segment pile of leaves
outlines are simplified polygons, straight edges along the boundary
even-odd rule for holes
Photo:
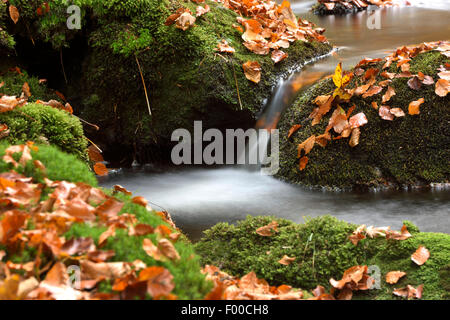
[[[387,7],[400,4],[404,4],[409,5],[408,1],[383,0],[318,0],[318,3],[323,5],[327,11],[331,11],[335,10],[337,4],[339,4],[347,10],[361,10],[366,9],[370,5],[374,5],[380,7]]]
[[[259,55],[271,55],[272,60],[277,63],[287,58],[288,54],[281,50],[289,48],[290,44],[298,40],[307,42],[314,41],[327,42],[326,37],[322,35],[325,29],[321,28],[316,28],[314,24],[301,18],[297,19],[292,10],[289,1],[284,1],[279,5],[273,1],[251,0],[238,0],[234,1],[226,0],[216,0],[214,1],[220,3],[226,8],[234,11],[239,15],[236,19],[237,23],[232,25],[235,29],[242,33],[243,45],[252,52]],[[193,26],[196,19],[189,9],[180,8],[177,12],[169,16],[166,21],[166,25],[170,25],[174,24],[178,28],[185,30]],[[248,61],[243,64],[244,73],[247,79],[258,84],[261,78],[261,67],[257,61]],[[236,50],[230,46],[226,40],[222,39],[217,46],[216,52],[233,54]],[[198,6],[196,16],[198,17],[209,11],[209,5],[204,5],[206,7]],[[199,0],[193,2],[205,2]]]
[[[0,299],[123,299],[139,297],[144,298],[149,296],[155,299],[176,299],[172,292],[174,288],[173,275],[163,266],[148,266],[141,260],[131,261],[107,262],[116,255],[114,251],[101,249],[108,238],[114,236],[117,229],[125,229],[130,237],[152,234],[157,234],[157,245],[145,237],[142,245],[146,253],[159,261],[176,260],[181,259],[173,244],[181,234],[162,224],[156,228],[139,222],[133,214],[125,213],[118,215],[125,204],[101,190],[82,183],[73,183],[65,181],[54,181],[44,178],[44,183],[38,183],[27,177],[14,171],[0,173],[0,244],[6,251],[0,250]],[[45,173],[46,168],[40,161],[32,159],[31,150],[38,148],[30,142],[26,144],[11,146],[6,149],[3,161],[12,164],[14,168],[26,165],[30,160],[35,167]],[[108,229],[100,236],[97,247],[91,237],[84,237],[67,239],[63,236],[74,223],[84,223],[94,226],[104,226]],[[3,261],[29,250],[36,252],[30,260],[22,263],[15,263],[10,260]],[[112,280],[114,293],[109,294],[99,293],[96,288],[102,280]],[[79,266],[81,273],[79,283],[70,283],[68,265]],[[133,197],[132,202],[145,207],[148,201],[141,197]],[[168,224],[174,226],[168,214],[158,213]],[[115,192],[132,194],[121,186],[115,186]]]
[[[413,75],[410,71],[410,60],[419,54],[427,51],[436,50],[446,57],[450,57],[450,42],[446,41],[438,41],[440,42],[424,43],[416,46],[399,48],[391,54],[383,58],[374,59],[366,58],[360,61],[351,72],[343,72],[341,63],[339,63],[332,78],[336,88],[328,94],[316,97],[314,102],[317,106],[312,112],[309,117],[312,126],[319,124],[324,116],[334,109],[324,133],[320,135],[313,135],[298,145],[299,170],[304,170],[309,160],[307,155],[313,148],[317,144],[324,148],[329,141],[348,138],[350,147],[358,146],[361,133],[361,127],[368,123],[366,115],[362,112],[351,116],[356,106],[349,103],[352,96],[360,96],[364,99],[380,94],[386,88],[379,102],[372,101],[372,108],[378,111],[380,118],[389,121],[406,116],[406,111],[399,107],[391,108],[389,104],[390,98],[396,94],[395,89],[389,85],[394,78],[409,78],[408,85],[411,90],[420,90],[422,86],[434,85],[436,96],[445,97],[450,89],[450,64],[441,65],[436,72],[438,80],[434,81],[432,75],[426,75],[421,72]],[[420,113],[420,105],[425,102],[424,98],[409,102],[407,108],[407,112],[411,117]],[[293,124],[288,133],[288,139],[301,128],[301,124]],[[398,74],[386,71],[394,62],[399,70]],[[381,68],[372,67],[372,65],[381,63],[385,62]],[[385,79],[377,82],[378,75]],[[350,83],[354,84],[353,88],[348,87]],[[347,111],[342,107],[348,105]]]

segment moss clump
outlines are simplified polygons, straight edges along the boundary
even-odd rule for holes
[[[75,156],[63,152],[55,146],[42,145],[38,145],[38,150],[31,152],[33,160],[38,160],[42,162],[46,168],[46,173],[42,172],[33,165],[30,160],[24,168],[20,167],[16,169],[17,171],[33,178],[38,181],[43,182],[43,177],[45,176],[52,180],[59,181],[64,180],[74,182],[82,182],[87,183],[93,186],[97,186],[97,180],[88,165]],[[0,144],[0,172],[5,172],[13,169],[13,164],[5,163],[2,158],[5,153],[5,149],[10,145],[4,142]],[[20,158],[19,154],[16,155]]]
[[[87,145],[87,141],[83,134],[83,129],[79,120],[66,112],[44,105],[31,103],[8,112],[0,114],[0,123],[7,124],[11,133],[5,139],[12,144],[18,144],[27,141],[34,141],[40,143],[48,143],[56,146],[68,153],[76,155],[79,159],[87,160],[86,151]]]
[[[439,270],[450,262],[450,236],[445,234],[413,232],[417,229],[411,226],[413,237],[404,241],[387,240],[383,238],[361,240],[356,247],[348,240],[348,236],[355,230],[356,226],[336,219],[330,216],[324,216],[308,220],[303,224],[296,224],[287,220],[270,217],[250,217],[233,225],[221,223],[206,231],[204,237],[196,246],[197,253],[201,255],[203,264],[213,264],[232,274],[242,275],[253,270],[260,277],[275,285],[286,284],[305,289],[311,289],[320,284],[330,289],[329,278],[340,279],[347,268],[357,265],[377,266],[381,271],[380,279],[381,289],[355,295],[360,298],[392,299],[392,286],[385,283],[384,276],[388,271],[401,270],[407,272],[407,277],[399,282],[395,287],[424,284],[424,299],[443,299],[446,291],[440,284]],[[420,244],[430,249],[431,257],[423,266],[417,266],[409,258]],[[262,237],[254,231],[270,222],[275,219],[279,224],[279,232],[270,237]],[[297,258],[288,267],[277,263],[284,255]]]
[[[202,299],[212,289],[212,284],[206,281],[204,276],[200,271],[199,257],[195,255],[193,247],[186,239],[179,239],[174,245],[181,258],[178,262],[170,261],[163,262],[155,260],[146,253],[142,247],[144,237],[150,239],[157,244],[156,234],[151,234],[144,236],[128,236],[127,232],[123,230],[117,230],[115,236],[108,238],[107,243],[102,249],[107,250],[114,250],[115,255],[110,261],[127,261],[131,262],[140,259],[149,266],[162,266],[168,269],[174,277],[175,287],[173,292],[180,299]],[[158,225],[168,225],[154,212],[149,212],[143,207],[132,203],[130,198],[119,194],[118,199],[126,203],[119,214],[126,213],[134,214],[140,223],[148,224],[156,228]],[[92,237],[97,245],[100,236],[106,229],[106,227],[93,227],[86,224],[74,224],[71,228],[65,235],[67,240],[73,237]],[[107,292],[112,289],[109,283],[104,283],[99,287]]]
[[[321,81],[302,94],[290,109],[283,115],[279,125],[280,131],[286,134],[293,124],[302,123],[303,127],[288,140],[284,138],[280,143],[280,166],[279,177],[291,182],[314,186],[346,187],[363,186],[379,186],[388,182],[396,185],[406,185],[427,184],[433,182],[445,182],[449,180],[450,174],[448,163],[450,156],[450,137],[444,133],[450,119],[450,105],[449,97],[440,97],[434,93],[435,85],[423,85],[420,90],[411,90],[407,84],[408,78],[395,78],[390,85],[395,89],[396,95],[392,97],[387,105],[402,108],[407,115],[393,121],[383,120],[371,106],[371,102],[375,101],[380,105],[385,89],[379,94],[365,99],[353,97],[348,105],[342,105],[346,111],[353,103],[356,107],[353,113],[364,112],[368,120],[368,124],[361,128],[361,135],[358,147],[350,148],[347,139],[333,140],[324,148],[316,146],[308,156],[309,161],[304,171],[298,171],[297,146],[313,134],[318,135],[324,132],[331,113],[324,117],[319,125],[311,126],[308,117],[316,105],[312,102],[316,96],[328,94],[335,87],[330,79]],[[438,79],[436,70],[448,60],[438,52],[432,51],[417,55],[410,63],[413,75],[419,71]],[[426,102],[420,106],[420,115],[408,115],[409,103],[423,97]],[[398,73],[399,69],[393,63],[388,71]],[[371,67],[382,68],[382,63]],[[386,80],[378,76],[377,81]]]

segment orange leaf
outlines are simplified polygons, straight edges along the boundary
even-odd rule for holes
[[[430,251],[423,246],[421,246],[412,254],[411,259],[414,262],[418,265],[422,265],[429,259],[430,255]]]
[[[242,65],[244,72],[245,75],[247,79],[255,83],[259,83],[260,82],[261,74],[261,68],[258,62],[254,61],[248,61]]]
[[[300,159],[299,166],[300,171],[303,171],[305,168],[309,160],[310,159],[306,156],[304,156]]]
[[[436,83],[435,88],[435,92],[438,96],[443,97],[445,97],[450,90],[450,83],[448,80],[444,79],[439,79]]]
[[[145,207],[147,206],[148,202],[144,197],[140,196],[135,196],[137,197],[132,198],[132,202],[134,203],[142,206]]]
[[[278,224],[276,221],[272,221],[272,222],[265,226],[258,228],[256,231],[257,234],[263,236],[272,236],[273,234],[273,232],[278,232],[277,226],[278,228]]]
[[[397,283],[400,278],[406,275],[406,273],[401,271],[391,271],[386,274],[386,282],[390,284],[394,284]]]
[[[284,255],[278,262],[279,263],[283,265],[284,265],[288,266],[289,265],[294,261],[297,259],[295,257],[291,257],[293,258],[286,256],[288,255]]]
[[[10,5],[9,8],[9,13],[10,17],[14,23],[15,24],[17,24],[18,21],[20,16],[19,12],[16,6]]]
[[[413,101],[409,104],[408,111],[410,115],[416,115],[420,113],[420,106],[423,102],[424,104],[424,98],[420,98],[419,100]]]
[[[293,125],[289,130],[287,139],[288,138],[289,139],[292,135],[294,133],[299,130],[300,127],[301,129],[302,125],[298,124]]]
[[[109,172],[107,168],[103,163],[99,162],[97,162],[94,166],[94,171],[96,174],[100,176],[104,176],[108,175],[108,171]]]

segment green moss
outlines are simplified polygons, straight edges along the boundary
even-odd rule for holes
[[[33,160],[39,160],[45,165],[46,169],[45,175],[50,179],[58,181],[65,180],[73,182],[84,182],[94,186],[97,186],[97,180],[87,164],[80,160],[75,156],[61,152],[56,146],[38,145],[38,151],[32,151],[32,156]],[[30,161],[25,168],[20,167],[16,170],[34,178],[38,181],[43,182],[44,173],[37,169],[35,167]],[[5,163],[3,160],[0,160],[0,172],[4,172],[12,170],[13,168],[12,164]],[[9,145],[4,142],[0,144],[0,159],[5,154],[5,150]]]
[[[205,235],[195,248],[197,253],[201,255],[203,264],[213,264],[234,275],[241,275],[254,270],[257,275],[274,285],[287,284],[304,289],[311,289],[320,284],[330,289],[329,278],[341,279],[343,272],[348,268],[355,265],[366,265],[381,269],[380,280],[381,288],[356,295],[356,298],[392,299],[392,286],[384,282],[385,273],[399,269],[408,273],[407,277],[393,287],[424,284],[424,299],[443,299],[446,291],[440,284],[439,270],[450,262],[450,235],[433,233],[420,233],[415,226],[408,223],[412,231],[413,237],[404,241],[387,240],[383,238],[361,240],[356,247],[348,240],[348,236],[355,230],[356,226],[336,219],[330,215],[307,220],[304,224],[296,224],[286,220],[272,217],[250,217],[233,225],[221,223],[206,231]],[[420,244],[430,249],[431,257],[424,265],[419,267],[412,262],[410,257]],[[271,222],[275,219],[279,224],[279,232],[270,237],[261,237],[254,230]],[[284,255],[297,258],[288,267],[277,263]]]
[[[318,135],[324,132],[331,113],[324,117],[319,125],[312,127],[309,115],[315,107],[312,101],[317,96],[327,94],[333,90],[334,85],[330,79],[321,81],[309,89],[299,97],[292,107],[283,114],[279,127],[282,134],[287,132],[293,124],[302,123],[303,127],[288,140],[284,138],[280,143],[280,166],[279,177],[291,182],[315,186],[352,187],[359,185],[368,186],[377,186],[388,181],[397,185],[426,184],[432,182],[444,182],[449,180],[450,172],[447,162],[450,157],[449,136],[444,133],[450,119],[450,109],[449,97],[440,97],[435,94],[433,85],[423,85],[419,91],[410,89],[407,84],[408,78],[397,78],[392,81],[391,86],[395,89],[396,95],[392,97],[388,104],[392,107],[401,107],[407,114],[409,103],[423,97],[426,102],[420,106],[420,114],[412,116],[408,114],[404,117],[389,121],[383,120],[371,106],[371,102],[375,101],[381,106],[381,97],[386,89],[379,94],[365,99],[353,97],[349,104],[341,105],[346,111],[353,104],[357,106],[353,114],[364,111],[369,123],[361,128],[360,144],[352,149],[348,144],[348,139],[331,141],[324,149],[317,145],[308,156],[309,160],[306,170],[298,171],[297,145],[313,134]],[[438,52],[429,52],[418,55],[411,62],[411,72],[415,73],[421,71],[437,80],[436,69],[446,61],[445,57]],[[399,69],[393,64],[388,71],[398,73]],[[382,67],[382,63],[375,67]]]
[[[84,135],[82,126],[79,119],[63,111],[44,105],[31,103],[8,112],[0,113],[0,122],[8,125],[10,133],[5,139],[12,144],[16,144],[28,141],[35,141],[39,143],[49,143],[56,146],[66,152],[76,155],[79,159],[87,160],[86,150],[87,148],[87,141]]]
[[[139,258],[149,266],[162,266],[168,269],[174,277],[175,287],[173,292],[180,299],[201,299],[208,293],[211,288],[211,283],[205,281],[205,277],[200,271],[199,257],[195,255],[192,245],[184,239],[178,240],[174,245],[181,258],[178,262],[171,261],[161,262],[155,260],[145,253],[142,247],[143,239],[148,238],[157,243],[156,235],[152,234],[145,236],[128,236],[125,230],[117,230],[115,236],[108,239],[106,244],[102,249],[109,250],[114,250],[115,254],[111,261],[133,261]],[[163,224],[168,225],[154,212],[149,212],[143,207],[132,203],[129,197],[121,195],[119,197],[125,204],[120,214],[127,212],[135,215],[140,223],[145,223],[155,227]],[[79,237],[92,237],[97,244],[100,236],[102,232],[106,231],[106,227],[92,227],[86,224],[75,224],[71,228],[65,235],[66,238]],[[101,286],[102,290],[109,291],[111,285],[106,283]]]

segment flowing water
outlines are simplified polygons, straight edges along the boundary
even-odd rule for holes
[[[319,191],[291,185],[242,167],[192,168],[157,168],[133,170],[124,170],[101,181],[103,186],[110,187],[115,184],[120,184],[137,194],[148,198],[155,209],[169,211],[178,226],[194,239],[199,239],[202,231],[221,221],[234,222],[248,215],[274,215],[302,223],[304,217],[331,214],[345,221],[361,224],[399,228],[403,219],[411,220],[423,231],[450,232],[450,193],[448,189],[421,191],[385,191],[364,193]],[[332,73],[338,61],[342,61],[345,68],[349,68],[365,57],[375,58],[384,56],[388,51],[402,45],[447,39],[450,32],[450,0],[409,0],[412,6],[380,9],[373,12],[361,12],[351,15],[318,17],[307,11],[315,1],[292,1],[292,8],[297,15],[313,22],[327,30],[325,34],[338,49],[337,53],[310,64],[280,82],[267,106],[263,115],[266,121],[273,121],[293,100],[297,93],[320,76]],[[367,19],[372,15],[378,15],[379,29],[368,29]]]

